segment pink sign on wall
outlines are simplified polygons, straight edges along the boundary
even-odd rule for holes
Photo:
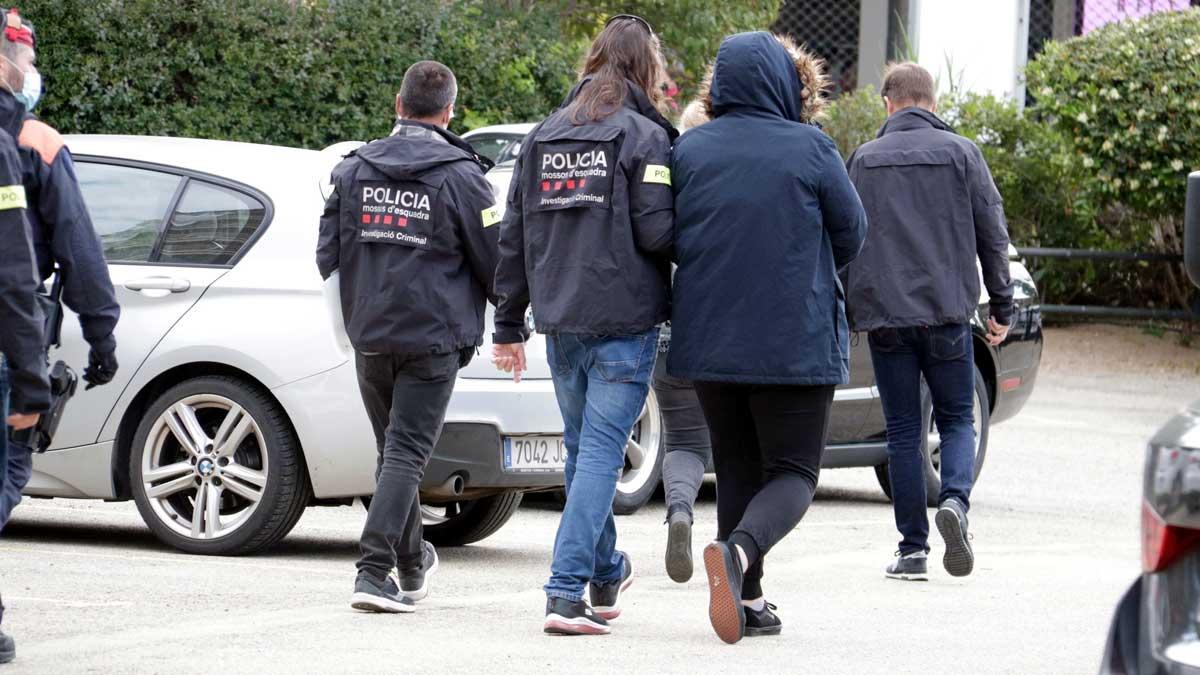
[[[1097,28],[1109,23],[1129,18],[1138,18],[1157,12],[1187,9],[1190,5],[1189,0],[1085,0],[1083,4],[1082,27],[1082,34],[1086,34]]]

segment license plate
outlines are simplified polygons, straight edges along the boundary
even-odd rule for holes
[[[504,470],[510,472],[561,472],[565,469],[566,450],[562,437],[548,436],[514,436],[503,438],[503,454]]]

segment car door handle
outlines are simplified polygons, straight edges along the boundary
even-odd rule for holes
[[[160,276],[149,277],[125,282],[124,287],[133,291],[155,290],[168,291],[172,293],[182,293],[190,290],[191,284],[189,280]]]

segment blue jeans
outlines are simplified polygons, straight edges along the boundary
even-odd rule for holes
[[[0,535],[8,523],[13,511],[20,503],[22,499],[22,492],[30,480],[32,472],[33,451],[28,447],[7,438],[7,459],[5,463],[7,474],[0,470]]]
[[[941,437],[940,454],[941,489],[938,502],[955,499],[967,510],[974,476],[974,369],[972,335],[969,323],[929,327],[882,328],[869,332],[869,342],[877,384],[886,421],[890,479],[896,523],[902,537],[899,548],[902,555],[928,550],[928,522],[922,428],[921,379],[923,374],[932,398],[934,419]]]
[[[644,333],[630,336],[601,336],[561,334],[547,336],[547,353],[559,406],[564,422],[564,441],[567,451],[565,473],[566,501],[555,541],[550,579],[544,588],[548,596],[580,601],[589,582],[607,583],[620,579],[624,571],[623,557],[616,549],[616,530],[612,507],[618,480],[624,467],[626,444],[645,403],[657,353],[657,328]]]

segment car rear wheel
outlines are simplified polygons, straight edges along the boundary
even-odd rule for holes
[[[298,441],[282,409],[266,392],[233,377],[213,376],[186,380],[160,395],[148,409],[135,434],[129,465],[133,495],[142,518],[161,541],[188,553],[236,556],[261,550],[279,541],[293,528],[310,500],[311,490]]]
[[[618,482],[613,506],[614,514],[629,515],[636,512],[649,501],[661,481],[664,452],[664,428],[660,409],[655,393],[651,388],[641,414],[634,426],[626,450],[625,467]]]
[[[431,505],[421,504],[425,539],[437,546],[462,546],[483,540],[501,529],[518,509],[522,500],[522,493],[517,490],[479,499]]]
[[[932,403],[927,387],[922,383],[923,436],[926,440],[924,450],[924,472],[927,500],[929,507],[937,507],[941,484],[941,439],[933,419]],[[985,381],[977,367],[975,373],[974,412],[974,479],[978,480],[986,455],[990,425],[989,413],[990,405]],[[888,463],[884,462],[874,468],[880,485],[884,492],[890,499],[892,495]]]

